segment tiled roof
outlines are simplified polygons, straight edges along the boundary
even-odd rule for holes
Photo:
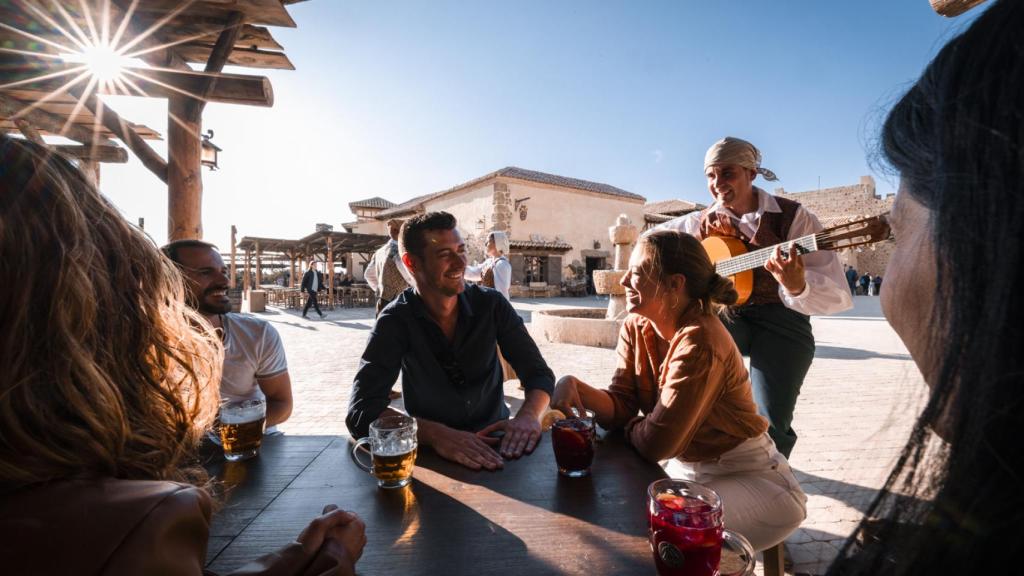
[[[496,177],[505,177],[576,189],[625,198],[644,201],[644,197],[607,184],[565,177],[516,167],[506,167],[491,173],[442,191],[417,197],[382,211],[376,217],[390,217],[415,212],[420,209],[423,203],[450,193],[471,187],[477,184]]]
[[[663,201],[644,204],[644,213],[666,214],[669,215],[686,213],[705,208],[705,206],[700,204],[678,199],[672,199]]]
[[[394,203],[380,197],[372,197],[374,198],[356,201],[349,203],[349,208],[377,208],[386,209],[394,207]]]
[[[496,172],[493,176],[502,176],[553,185],[583,190],[638,200],[646,200],[644,197],[607,184],[566,177],[514,167],[506,167]]]
[[[646,212],[644,215],[645,222],[651,222],[660,223],[669,221],[676,218],[676,216]]]
[[[568,243],[556,241],[524,241],[510,240],[510,249],[529,250],[572,251],[572,246]]]

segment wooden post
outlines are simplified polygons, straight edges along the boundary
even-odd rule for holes
[[[231,289],[236,289],[236,235],[237,231],[236,226],[232,225],[231,228],[231,252],[230,275],[229,285]]]
[[[97,190],[100,188],[100,163],[97,161],[92,161],[80,160],[79,164],[82,171]]]
[[[259,241],[255,241],[256,262],[255,279],[255,285],[258,290],[262,285],[262,252]]]
[[[327,262],[328,272],[327,277],[328,283],[329,305],[333,310],[334,296],[334,265],[332,245],[332,239],[329,232],[326,239],[327,253]]]
[[[296,270],[295,266],[296,262],[296,256],[293,250],[288,252],[290,264],[290,288],[295,288],[296,282]]]
[[[169,98],[168,109],[169,116],[167,125],[168,147],[168,231],[169,241],[184,239],[201,239],[203,235],[201,212],[202,199],[201,156],[201,118],[198,113],[199,108],[192,99],[184,96],[173,96]]]
[[[251,258],[251,248],[247,247],[245,255],[245,263],[243,283],[243,289],[247,294],[251,289],[251,274],[250,270]]]

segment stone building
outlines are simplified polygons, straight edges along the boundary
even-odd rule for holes
[[[862,176],[858,184],[809,191],[790,193],[781,187],[774,190],[774,195],[799,202],[816,215],[826,228],[846,222],[856,217],[871,216],[890,211],[896,195],[889,195],[883,198],[877,195],[875,181],[871,176]],[[883,275],[894,247],[893,240],[841,252],[839,256],[842,262],[853,266],[860,274]]]
[[[507,167],[443,191],[416,197],[400,204],[379,208],[389,201],[378,198],[350,203],[358,221],[343,225],[351,232],[381,233],[385,222],[391,218],[406,218],[429,211],[448,211],[457,218],[461,235],[466,243],[470,263],[484,260],[483,246],[487,233],[493,230],[509,233],[511,247],[509,257],[513,272],[511,296],[551,296],[560,294],[562,281],[568,277],[610,267],[613,255],[608,236],[608,229],[620,214],[625,214],[638,225],[644,221],[644,197],[610,185],[514,167]],[[363,268],[356,261],[353,272],[360,276]]]

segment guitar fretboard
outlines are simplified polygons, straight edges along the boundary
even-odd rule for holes
[[[716,272],[723,276],[731,276],[745,271],[763,267],[774,251],[777,246],[782,246],[784,254],[788,252],[788,247],[791,242],[795,242],[801,255],[819,250],[817,236],[816,234],[810,234],[785,243],[756,250],[735,257],[722,260],[716,263],[715,268]]]

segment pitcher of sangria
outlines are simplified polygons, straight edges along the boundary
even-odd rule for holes
[[[698,483],[673,479],[664,479],[653,482],[648,489],[649,540],[659,576],[746,576],[754,574],[755,556],[752,547],[741,534],[724,529],[721,499],[715,491]]]

